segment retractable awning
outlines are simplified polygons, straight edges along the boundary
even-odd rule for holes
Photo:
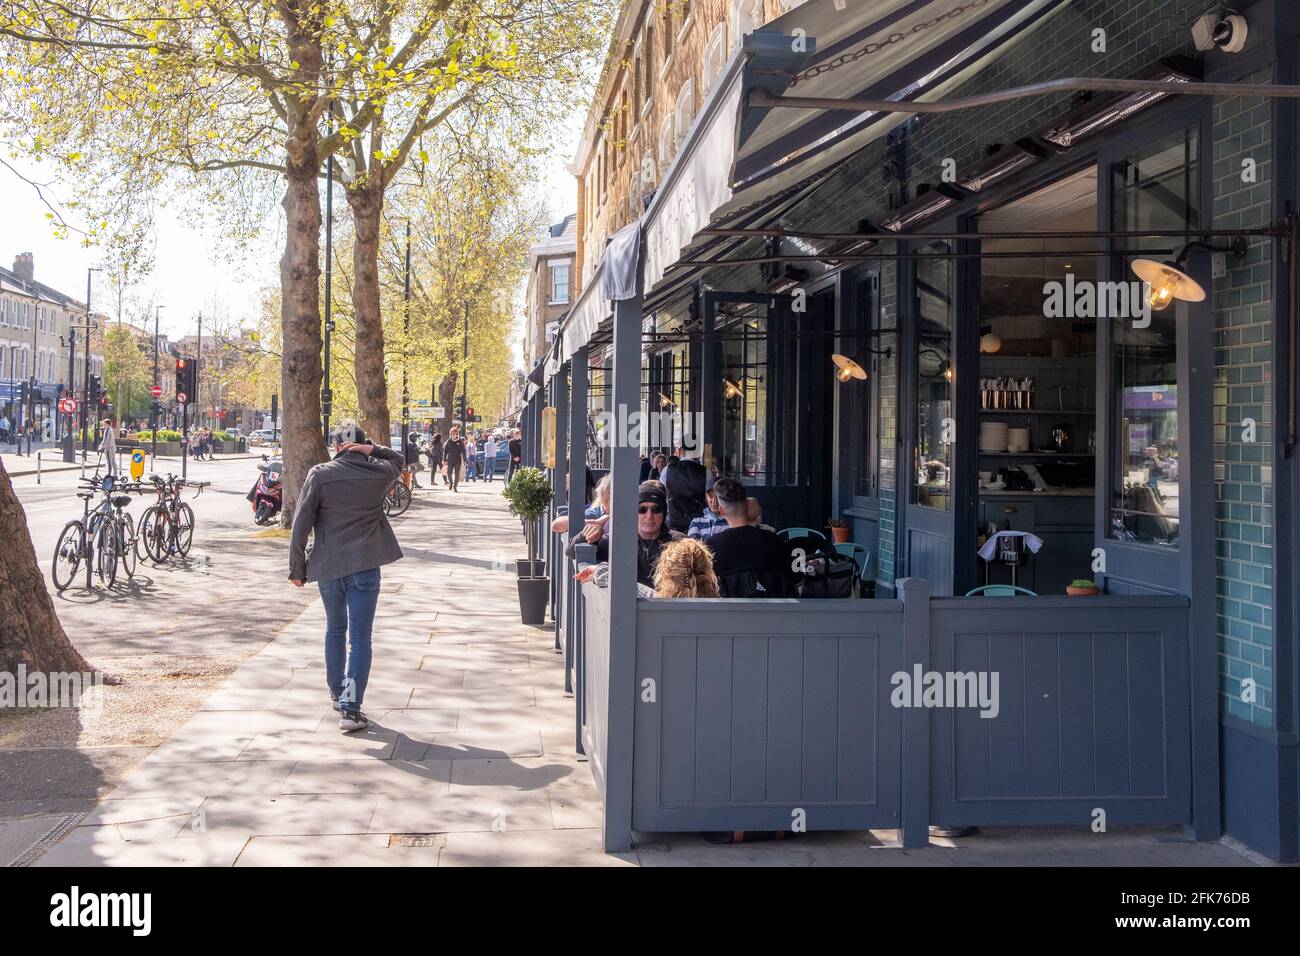
[[[750,106],[748,93],[794,91],[801,97],[839,99],[862,97],[894,100],[931,101],[956,88],[1069,4],[1071,0],[991,0],[978,4],[953,0],[881,0],[841,10],[844,0],[811,0],[748,36],[738,57],[728,67],[646,215],[647,263],[644,288],[652,291],[676,261],[696,243],[697,230],[744,216],[750,220],[775,217],[805,188],[908,118],[906,113],[862,113],[856,110],[795,110]]]
[[[810,0],[749,35],[719,75],[641,221],[633,225],[644,234],[643,291],[652,295],[686,279],[690,272],[673,268],[683,258],[695,258],[712,239],[698,235],[707,226],[739,224],[753,226],[773,220],[841,163],[907,119],[907,113],[790,109],[750,106],[748,94],[793,92],[802,97],[836,99],[859,97],[905,101],[933,101],[962,84],[1065,7],[1071,0],[875,0],[845,6],[845,0]],[[612,310],[598,270],[561,330],[560,362],[566,359],[608,321]]]

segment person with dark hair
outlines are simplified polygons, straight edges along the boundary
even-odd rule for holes
[[[420,460],[420,453],[418,443],[418,435],[414,432],[408,432],[406,445],[404,450],[406,469],[410,471],[412,488],[421,488],[417,475],[423,466]]]
[[[712,474],[706,479],[705,492],[706,506],[702,513],[691,520],[687,533],[688,537],[699,540],[706,540],[718,532],[728,527],[726,520],[721,513],[716,493],[715,485],[718,478]]]
[[[508,442],[508,464],[505,480],[508,484],[517,469],[521,466],[522,452],[521,430],[515,429]]]
[[[436,480],[443,462],[443,440],[440,432],[434,432],[425,453],[428,459],[431,474],[430,483],[430,488],[436,488]]]
[[[452,426],[447,440],[444,444],[443,449],[449,486],[453,492],[458,491],[458,485],[462,476],[462,471],[466,458],[466,443],[459,435],[459,430],[457,426]]]
[[[688,531],[691,520],[701,514],[705,506],[705,489],[708,473],[693,452],[678,448],[679,462],[667,468],[663,479],[667,497],[667,524],[673,530],[684,534]]]
[[[382,509],[389,486],[401,475],[404,454],[369,442],[360,427],[346,422],[331,432],[330,443],[335,449],[335,458],[310,469],[300,492],[291,530],[289,580],[298,588],[308,581],[317,582],[326,614],[325,667],[328,692],[340,716],[339,727],[344,733],[364,729],[369,723],[361,708],[372,659],[371,637],[380,588],[380,567],[402,558],[402,551]],[[308,551],[309,535],[314,542]]]
[[[742,484],[734,478],[719,478],[714,487],[720,510],[729,527],[714,534],[705,542],[714,554],[714,566],[721,596],[776,598],[793,596],[795,580],[793,562],[789,545],[776,534],[749,523],[747,494]]]

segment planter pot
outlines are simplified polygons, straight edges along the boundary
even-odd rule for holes
[[[852,527],[839,527],[831,526],[831,532],[834,543],[847,543],[851,540]]]
[[[1101,592],[1101,588],[1096,586],[1089,588],[1077,588],[1073,586],[1067,586],[1066,592],[1070,596],[1098,596]]]
[[[522,624],[530,625],[540,625],[544,623],[549,594],[549,579],[542,577],[525,578],[521,577],[517,582]]]
[[[517,559],[516,563],[517,567],[517,576],[522,579],[532,575],[543,577],[546,575],[546,561],[541,558],[532,563],[526,559]]]

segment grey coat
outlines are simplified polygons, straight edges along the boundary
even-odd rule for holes
[[[339,578],[394,562],[403,556],[397,540],[381,507],[390,484],[401,475],[403,455],[390,449],[376,446],[370,459],[357,452],[348,452],[328,462],[316,465],[309,471],[299,496],[292,529],[289,578],[293,580],[323,581]],[[308,535],[314,531],[314,545],[307,551]]]

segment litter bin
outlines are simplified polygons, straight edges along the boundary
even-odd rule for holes
[[[241,437],[241,438],[236,439],[235,443],[236,453],[241,454],[247,453],[247,440]]]

